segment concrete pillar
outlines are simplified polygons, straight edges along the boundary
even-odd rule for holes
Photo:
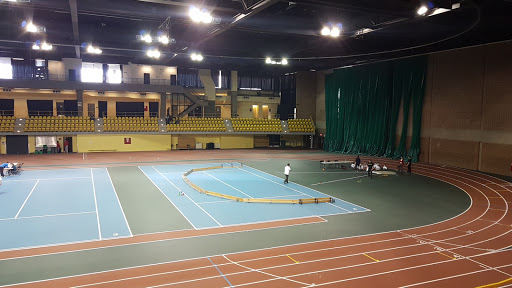
[[[144,103],[144,118],[150,117],[149,107],[149,103],[150,102],[146,101]]]
[[[167,114],[166,113],[167,105],[167,95],[165,92],[161,92],[160,95],[159,118],[166,118]]]
[[[202,83],[204,87],[205,92],[205,96],[206,96],[208,101],[215,101],[216,93],[215,83],[213,81],[211,75],[211,70],[201,69],[199,71],[199,76]]]
[[[234,115],[238,114],[238,104],[237,100],[238,95],[238,91],[230,91],[231,101],[231,117],[234,117]]]
[[[204,106],[204,113],[205,117],[213,117],[213,116],[215,113],[215,101],[212,101],[208,100],[206,106]]]
[[[28,111],[27,100],[26,98],[22,98],[18,99],[15,97],[14,98],[14,116],[17,118],[27,118],[28,116]]]
[[[76,90],[77,105],[78,109],[78,116],[83,116],[83,107],[84,103],[83,98],[83,90]]]
[[[231,91],[238,91],[238,72],[236,71],[231,71]]]
[[[116,101],[114,100],[108,100],[107,103],[107,117],[116,117]]]
[[[52,113],[53,116],[57,116],[57,106],[56,102],[58,101],[54,100],[53,101],[53,113],[52,111],[53,115]]]

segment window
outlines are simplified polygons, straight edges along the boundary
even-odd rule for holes
[[[12,79],[12,70],[11,59],[7,57],[0,57],[0,79]]]
[[[82,63],[81,76],[81,81],[83,82],[98,83],[102,83],[103,81],[103,65],[100,63]]]
[[[111,83],[118,84],[122,82],[122,73],[119,64],[108,64],[107,81],[107,83]]]

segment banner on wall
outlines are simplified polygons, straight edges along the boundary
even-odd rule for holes
[[[124,138],[124,144],[131,144],[131,138]]]

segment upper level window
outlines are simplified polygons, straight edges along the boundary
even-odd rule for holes
[[[103,64],[99,63],[85,63],[85,61],[82,65],[81,74],[81,78],[82,82],[98,83],[102,83],[103,81]]]
[[[122,82],[122,72],[119,64],[108,64],[107,79],[107,83],[111,83],[118,84]]]
[[[7,57],[0,57],[0,79],[12,79],[13,77],[11,61],[11,59]]]

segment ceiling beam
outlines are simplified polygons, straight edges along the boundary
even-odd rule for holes
[[[76,0],[69,0],[71,18],[72,20],[72,27],[74,39],[76,57],[80,59],[80,41],[79,36],[78,21],[77,4]]]
[[[228,24],[221,27],[215,29],[202,38],[198,41],[193,44],[192,47],[197,47],[211,39],[216,36],[230,29],[237,25],[243,20],[251,17],[274,4],[282,0],[262,0],[257,3],[249,8],[248,10],[243,13],[239,13],[238,15],[234,16],[232,22]]]
[[[169,0],[138,0],[136,1],[143,2],[154,3],[161,4],[177,6],[189,7],[192,5],[189,3],[181,2]],[[232,12],[236,13],[240,13],[243,11],[239,9],[215,6],[207,6],[201,5],[201,8],[205,8],[210,11],[216,11],[214,10],[221,11]]]

